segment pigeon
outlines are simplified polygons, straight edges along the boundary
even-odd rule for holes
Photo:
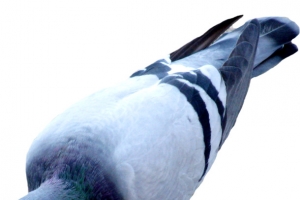
[[[28,152],[26,162],[26,174],[29,193],[21,200],[130,200],[189,200],[204,179],[235,123],[244,101],[252,78],[259,76],[271,69],[284,59],[297,52],[297,46],[291,42],[299,33],[298,25],[286,17],[266,17],[249,20],[239,28],[231,29],[232,25],[243,16],[240,15],[217,24],[202,35],[149,66],[134,73],[125,81],[97,92],[80,101],[55,118],[50,123],[34,140]]]

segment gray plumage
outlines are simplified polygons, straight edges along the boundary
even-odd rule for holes
[[[272,68],[282,60],[296,52],[298,48],[290,41],[299,34],[298,26],[287,18],[273,17],[250,20],[241,27],[230,32],[224,32],[242,16],[237,16],[213,27],[200,37],[193,40],[171,54],[168,58],[162,59],[135,73],[126,81],[115,86],[104,89],[82,100],[54,119],[34,141],[27,155],[26,170],[29,194],[21,200],[74,199],[131,199],[176,199],[183,200],[190,199],[196,189],[201,183],[213,163],[220,148],[228,136],[242,107],[252,77],[260,75]]]

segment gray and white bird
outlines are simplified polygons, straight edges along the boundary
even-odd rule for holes
[[[158,60],[144,69],[136,72],[127,80],[117,85],[102,90],[80,101],[55,118],[38,136],[33,142],[27,155],[26,173],[29,193],[21,200],[65,200],[69,199],[92,200],[189,200],[199,186],[215,160],[217,154],[230,132],[242,107],[251,79],[262,74],[276,65],[282,60],[296,52],[298,48],[290,41],[299,34],[299,27],[288,18],[278,17],[269,17],[250,20],[240,27],[230,32],[224,32],[242,16],[238,16],[227,20],[211,28],[202,36],[197,38],[170,54],[167,58]]]

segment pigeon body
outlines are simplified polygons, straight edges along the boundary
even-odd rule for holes
[[[127,80],[119,84],[102,90],[82,100],[54,119],[34,141],[27,155],[26,173],[29,193],[21,200],[73,199],[129,200],[142,199],[189,200],[209,170],[235,122],[247,92],[251,78],[262,74],[296,51],[297,47],[290,42],[299,32],[298,26],[287,18],[273,17],[256,19],[246,22],[243,26],[228,33],[224,33],[241,15],[216,25],[203,35],[170,54],[168,58],[162,59],[135,73]]]

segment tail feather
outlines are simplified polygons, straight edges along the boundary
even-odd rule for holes
[[[259,18],[258,21],[260,25],[261,29],[260,34],[256,55],[253,68],[254,72],[256,67],[261,68],[260,63],[261,65],[264,61],[263,70],[256,70],[262,72],[272,68],[282,60],[297,51],[295,47],[291,48],[288,44],[288,48],[284,48],[285,53],[281,54],[278,52],[275,54],[273,53],[282,48],[286,44],[290,43],[299,33],[299,29],[297,24],[287,18],[281,17],[270,17],[266,18]],[[212,44],[208,47],[191,55],[179,60],[172,63],[197,68],[207,64],[212,65],[219,69],[225,63],[236,44],[239,37],[244,30],[245,24],[231,32],[225,33],[218,39]],[[278,60],[279,57],[283,58],[278,62],[274,62],[274,59]],[[262,74],[255,71],[256,76]],[[272,57],[274,54],[277,58]]]
[[[290,43],[292,39],[296,37],[299,33],[299,28],[296,23],[295,23],[287,18],[281,17],[268,17],[266,18],[260,18],[259,20],[261,28],[259,41],[255,60],[254,65],[254,70],[261,63],[265,61],[275,52],[279,49],[281,49],[285,44]],[[273,67],[275,67],[270,65],[269,64],[269,69]],[[292,51],[287,51],[290,52]]]
[[[252,78],[255,77],[256,77],[266,72],[274,67],[281,62],[281,61],[297,52],[298,50],[297,46],[291,42],[286,44],[281,48],[276,51],[269,57],[263,61],[253,69]]]

